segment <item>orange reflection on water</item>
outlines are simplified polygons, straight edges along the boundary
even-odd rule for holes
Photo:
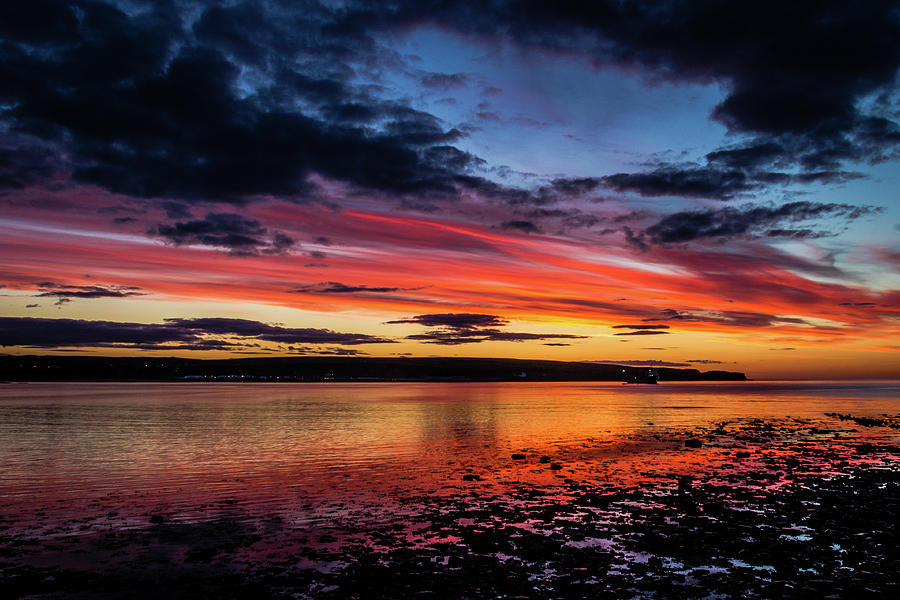
[[[898,383],[799,383],[748,382],[630,386],[614,383],[119,384],[9,384],[0,389],[0,517],[16,526],[54,534],[81,527],[140,527],[151,513],[163,512],[175,520],[205,520],[220,514],[280,514],[299,523],[327,519],[353,506],[378,506],[397,511],[409,499],[468,494],[503,496],[513,490],[580,486],[596,490],[613,481],[618,485],[729,466],[751,469],[755,458],[796,450],[799,443],[853,444],[857,439],[813,432],[820,428],[849,428],[823,416],[830,411],[868,415],[900,413]],[[754,418],[780,422],[777,439],[749,424]],[[704,439],[703,448],[685,448],[685,439]],[[739,449],[752,453],[748,459],[734,461]],[[891,435],[880,430],[853,435]]]

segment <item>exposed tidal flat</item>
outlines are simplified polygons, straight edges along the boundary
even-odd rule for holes
[[[897,597],[900,556],[896,543],[900,490],[900,385],[896,382],[748,382],[641,385],[572,383],[288,384],[10,384],[0,389],[0,574],[4,596],[52,598],[214,597],[351,598],[534,598]]]

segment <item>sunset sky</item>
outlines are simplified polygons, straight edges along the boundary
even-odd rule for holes
[[[900,14],[897,2],[484,2],[246,2],[40,1],[0,3],[0,353],[69,354],[210,357],[309,355],[514,357],[738,370],[754,378],[900,377]]]

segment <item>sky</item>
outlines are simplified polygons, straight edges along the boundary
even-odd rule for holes
[[[900,5],[896,2],[751,1],[443,2],[266,1],[248,2],[35,0],[0,4],[0,290],[0,354],[209,357],[298,356],[469,356],[605,362],[742,371],[752,378],[900,378]]]

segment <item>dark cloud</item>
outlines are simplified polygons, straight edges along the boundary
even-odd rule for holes
[[[268,247],[264,247],[259,251],[263,254],[270,254],[281,255],[286,254],[289,249],[296,243],[294,239],[282,232],[276,231],[273,234]]]
[[[861,173],[834,169],[805,171],[793,173],[774,170],[754,168],[750,163],[738,169],[733,166],[743,160],[751,163],[765,155],[755,147],[744,149],[723,151],[709,154],[722,162],[729,163],[729,167],[713,164],[701,167],[663,164],[654,171],[635,173],[619,173],[602,178],[602,182],[608,187],[620,192],[633,192],[643,196],[672,196],[709,198],[728,201],[738,196],[749,196],[754,192],[774,185],[785,186],[792,184],[839,184],[864,177]]]
[[[342,356],[353,356],[366,355],[368,353],[355,348],[341,348],[327,348],[317,351],[316,353],[321,355]]]
[[[52,282],[42,282],[37,284],[39,292],[36,297],[55,297],[60,299],[89,298],[123,298],[146,295],[139,287],[114,285],[102,286],[78,286],[57,284]]]
[[[23,189],[33,184],[52,178],[59,167],[60,158],[47,148],[38,146],[29,146],[24,144],[16,148],[0,148],[0,192],[10,189]]]
[[[421,341],[425,343],[443,345],[455,345],[493,341],[508,341],[517,342],[560,339],[585,339],[589,336],[566,334],[543,334],[505,331],[497,328],[507,325],[507,321],[493,315],[470,313],[445,313],[423,315],[386,322],[390,324],[405,324],[412,323],[434,328],[424,333],[408,335],[406,339]]]
[[[172,343],[191,343],[199,341],[194,333],[163,324],[146,324],[64,319],[0,317],[0,346],[20,346],[50,348],[55,347],[93,347],[157,345]]]
[[[49,0],[18,4],[4,3],[0,9],[0,34],[13,40],[24,42],[37,42],[49,39],[55,39],[68,40],[73,39],[72,30],[76,24],[76,15],[71,11],[66,2]]]
[[[671,333],[667,331],[653,330],[649,330],[644,329],[640,330],[632,331],[620,333],[613,334],[616,336],[638,336],[659,335],[667,334]]]
[[[567,196],[577,196],[587,194],[595,190],[602,183],[600,179],[591,177],[581,177],[577,178],[557,178],[552,180],[550,186],[543,188],[549,192],[560,194]]]
[[[718,150],[705,155],[710,167],[741,169],[750,179],[760,183],[786,184],[795,183],[805,184],[814,183],[841,183],[862,177],[859,173],[838,169],[842,162],[858,162],[866,158],[862,156],[854,157],[848,148],[843,157],[833,146],[817,146],[806,150],[795,141],[755,139],[747,143]],[[800,172],[785,172],[777,170],[791,167],[800,166]],[[869,162],[878,162],[874,158]],[[893,142],[900,142],[900,137]]]
[[[761,185],[751,182],[744,171],[733,169],[707,168],[686,169],[674,167],[666,167],[651,172],[641,173],[620,173],[604,177],[603,183],[619,192],[632,191],[644,196],[660,196],[667,195],[693,197],[716,197],[728,200],[738,194],[757,189]]]
[[[279,346],[278,351],[282,353],[288,353],[298,355],[317,355],[340,356],[355,356],[368,354],[356,348],[343,348],[339,347],[319,348],[308,346]]]
[[[218,349],[228,347],[245,347],[263,341],[288,344],[307,344],[354,345],[380,343],[393,343],[393,340],[364,334],[344,333],[324,329],[302,328],[290,328],[250,320],[225,318],[166,319],[164,323],[149,324],[67,319],[21,318],[0,318],[0,346],[20,346],[45,348],[64,347],[115,347],[168,350],[175,349]]]
[[[473,155],[448,145],[435,145],[424,150],[423,155],[428,162],[444,165],[446,168],[457,171],[462,171],[472,166],[482,163],[482,161]],[[477,180],[473,179],[469,183],[474,186]]]
[[[575,213],[569,210],[559,209],[536,208],[527,212],[527,216],[530,218],[559,218],[566,217]]]
[[[833,170],[823,170],[796,174],[788,177],[793,182],[808,183],[837,184],[845,183],[852,180],[864,178],[863,174],[857,172],[853,172]]]
[[[590,228],[602,222],[602,219],[596,216],[596,215],[582,213],[578,214],[573,214],[564,218],[561,224],[564,229]]]
[[[733,168],[753,168],[770,164],[780,159],[785,152],[785,148],[773,141],[766,142],[755,142],[728,149],[717,150],[706,155],[706,159],[711,163]]]
[[[250,320],[229,318],[199,318],[193,319],[173,318],[166,320],[166,325],[205,335],[230,335],[288,344],[330,344],[353,345],[375,343],[392,343],[394,340],[363,334],[341,333],[325,329],[301,328],[288,328]]]
[[[817,231],[809,228],[791,229],[776,228],[765,231],[765,235],[768,237],[774,237],[800,239],[815,239],[823,237],[829,237],[834,234],[829,234],[821,231]]]
[[[406,339],[421,341],[425,343],[443,345],[455,345],[493,341],[507,341],[516,342],[533,341],[549,339],[585,339],[589,336],[565,334],[541,334],[503,331],[495,329],[473,329],[469,330],[448,329],[444,330],[435,330],[420,334],[409,335]]]
[[[234,353],[244,353],[246,348],[253,347],[253,345],[248,345],[221,340],[209,339],[191,343],[169,344],[162,345],[151,343],[133,344],[126,346],[130,349],[147,350],[185,351],[183,350],[196,351],[210,351],[208,350],[228,351]]]
[[[293,291],[297,293],[338,294],[369,293],[390,293],[394,292],[415,290],[420,288],[381,287],[361,285],[353,286],[347,285],[337,282],[323,282],[318,284],[304,286]]]
[[[205,218],[184,222],[178,222],[173,225],[158,225],[156,233],[162,237],[177,245],[194,244],[208,246],[227,250],[231,255],[246,256],[264,254],[284,254],[295,242],[292,238],[281,232],[273,232],[269,240],[264,239],[269,231],[256,220],[249,219],[235,213],[208,213]]]
[[[648,252],[651,248],[650,244],[646,242],[646,236],[643,232],[635,233],[629,226],[624,226],[622,230],[625,236],[625,239],[628,244],[636,248],[642,252]]]
[[[877,208],[844,204],[797,201],[774,207],[757,206],[739,209],[730,207],[674,213],[665,217],[639,234],[635,234],[629,228],[625,229],[626,239],[639,248],[647,249],[649,244],[662,244],[686,242],[698,239],[723,238],[751,235],[765,235],[771,237],[817,237],[825,234],[808,228],[800,229],[784,228],[776,225],[820,218],[830,218],[839,217],[845,220],[852,220],[881,210]]]
[[[175,201],[165,201],[161,203],[161,207],[165,210],[167,217],[171,219],[187,219],[193,216],[190,209],[190,206],[183,202]]]
[[[591,196],[591,193],[603,184],[603,179],[588,177],[556,178],[531,190],[504,187],[490,182],[479,182],[476,187],[483,195],[501,200],[513,206],[522,205],[539,207],[556,204],[562,201],[577,198],[582,198],[595,202],[601,201],[604,199]],[[556,209],[542,209],[538,208],[530,212],[541,217],[541,211],[548,211],[550,216],[562,216],[563,213],[554,214]],[[505,169],[496,169],[500,173],[504,173]]]
[[[666,329],[671,328],[667,325],[661,324],[625,324],[613,326],[613,329],[626,329],[643,330]]]
[[[4,9],[9,25],[3,30],[8,42],[0,46],[0,75],[5,83],[0,94],[1,118],[11,125],[18,141],[9,156],[0,155],[0,183],[15,187],[52,173],[45,154],[25,155],[26,139],[44,139],[68,157],[67,167],[75,180],[99,185],[112,191],[139,197],[238,202],[265,194],[301,199],[311,191],[311,173],[390,194],[428,192],[449,193],[469,183],[462,160],[446,165],[427,152],[431,147],[449,144],[464,134],[444,127],[436,117],[400,103],[379,100],[363,87],[349,83],[355,71],[390,59],[364,28],[352,23],[353,13],[310,2],[282,7],[279,2],[212,6],[185,4],[138,2],[127,11],[98,1],[40,2],[45,18],[57,18],[56,27],[31,26],[31,9]],[[459,81],[459,75],[430,76],[428,83]],[[256,81],[250,94],[243,76]]]
[[[432,314],[420,315],[403,319],[388,321],[387,324],[417,324],[429,327],[443,327],[455,329],[466,329],[503,326],[507,324],[506,320],[493,315],[472,313],[445,313],[441,314]]]
[[[513,230],[528,233],[539,233],[540,231],[536,225],[532,221],[518,220],[503,222],[500,227],[504,230]]]

